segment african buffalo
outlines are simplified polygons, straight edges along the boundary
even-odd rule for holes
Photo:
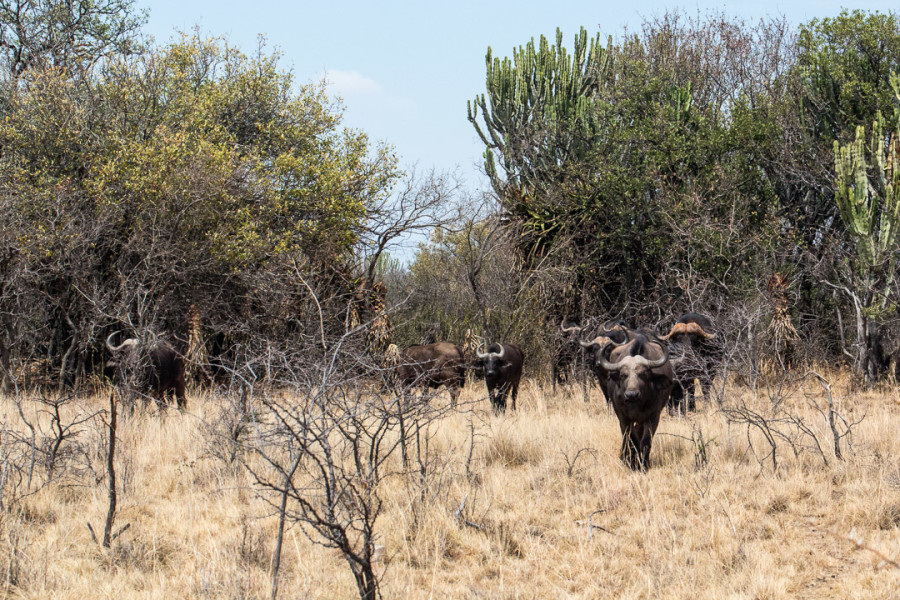
[[[666,343],[649,338],[644,333],[633,333],[629,341],[622,344],[613,343],[608,360],[600,357],[599,366],[608,373],[608,392],[615,413],[619,421],[622,437],[621,458],[632,469],[644,469],[648,467],[652,438],[657,428],[662,410],[669,398],[675,377]]]
[[[579,342],[588,356],[588,363],[607,402],[609,405],[610,397],[607,389],[608,381],[608,373],[601,365],[601,361],[608,359],[608,354],[614,344],[623,344],[629,340],[629,330],[623,321],[608,321],[592,340]]]
[[[486,384],[491,404],[496,412],[505,411],[507,402],[506,398],[509,393],[511,397],[512,410],[516,410],[518,388],[523,369],[524,355],[521,349],[516,345],[507,343],[499,344],[495,343],[488,347],[484,353],[478,352],[477,356],[483,369]]]
[[[554,336],[553,345],[554,354],[552,358],[552,390],[555,395],[557,383],[563,384],[568,382],[578,355],[578,347],[579,335],[584,328],[574,323],[566,325],[564,320]]]
[[[430,344],[410,346],[400,353],[395,371],[398,381],[403,388],[407,389],[418,386],[423,386],[427,388],[437,388],[443,385],[447,387],[451,396],[451,403],[455,408],[461,388],[465,385],[465,362],[463,352],[460,347],[448,342],[440,342]]]
[[[185,364],[183,355],[177,351],[167,342],[161,341],[150,346],[145,352],[137,338],[128,338],[117,346],[112,344],[112,338],[119,332],[115,332],[106,339],[106,345],[113,357],[107,363],[107,367],[121,373],[126,370],[129,377],[134,377],[141,389],[149,389],[154,395],[158,403],[165,404],[168,391],[173,391],[179,409],[186,409],[187,402],[186,395]]]
[[[895,326],[885,323],[870,321],[868,325],[868,360],[866,368],[867,380],[873,382],[883,379],[897,380],[900,373],[900,344]]]
[[[685,410],[692,411],[696,409],[695,396],[695,379],[699,379],[705,398],[709,398],[714,374],[720,361],[720,353],[713,340],[717,337],[712,333],[712,322],[708,317],[695,313],[686,313],[677,321],[668,334],[660,338],[669,342],[672,352],[683,356],[676,369],[675,383],[670,401],[671,409],[677,411]]]

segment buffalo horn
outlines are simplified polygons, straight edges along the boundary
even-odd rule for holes
[[[106,340],[106,345],[111,352],[118,352],[123,349],[127,345],[133,345],[137,341],[130,338],[126,339],[119,346],[114,346],[111,341],[114,336],[118,334],[122,330],[118,330],[109,335]]]
[[[663,366],[669,359],[668,347],[664,344],[660,344],[663,351],[663,355],[660,359],[650,360],[643,356],[637,356],[638,362],[651,369]],[[615,363],[608,362],[604,359],[600,359],[600,364],[605,370],[610,371],[618,370],[621,366],[622,360]]]
[[[608,362],[606,359],[601,358],[599,363],[602,368],[607,371],[615,371],[619,369],[621,365],[621,360],[615,363]]]
[[[681,331],[679,327],[682,323],[676,323],[671,329],[668,334],[659,337],[663,340],[668,340],[672,336]]]
[[[669,359],[669,355],[668,348],[666,344],[660,344],[663,351],[663,355],[661,358],[653,360],[646,359],[645,357],[640,357],[643,358],[647,367],[652,369],[660,367],[664,365]]]
[[[698,335],[706,339],[711,339],[716,337],[715,334],[712,334],[705,331],[699,323],[689,322],[691,323],[676,323],[667,335],[659,337],[660,339],[667,340],[672,336],[676,334],[682,333]]]
[[[706,339],[711,339],[716,337],[716,335],[711,333],[706,332],[698,323],[697,327],[699,331],[700,335]]]
[[[500,352],[491,352],[487,351],[489,346],[486,347],[486,353],[481,353],[476,351],[478,358],[482,360],[491,356],[495,356],[497,358],[502,359],[505,353],[505,349],[503,345],[498,343],[497,345],[500,347]]]
[[[574,332],[580,332],[583,328],[579,326],[569,327],[564,327],[564,319],[560,324],[560,331],[567,334]]]
[[[603,347],[611,343],[616,344],[610,338],[602,335],[601,335],[588,342],[579,341],[580,345],[585,348],[589,348],[595,345]]]
[[[125,347],[125,342],[123,342],[117,346],[113,346],[112,343],[113,336],[114,336],[122,330],[117,331],[113,331],[106,339],[106,347],[109,348],[110,352],[117,352]]]

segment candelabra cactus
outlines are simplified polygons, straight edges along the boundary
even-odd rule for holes
[[[842,147],[835,141],[836,200],[843,222],[857,245],[859,266],[863,270],[877,269],[892,257],[900,223],[900,171],[897,167],[896,152],[889,152],[889,146],[897,143],[897,131],[888,136],[883,135],[884,120],[880,114],[873,124],[869,155],[873,163],[870,175],[867,158],[864,127],[858,127],[855,141]]]
[[[486,54],[487,91],[468,103],[468,117],[485,146],[485,169],[498,193],[506,182],[526,192],[537,183],[532,162],[563,161],[576,145],[570,139],[567,144],[551,138],[560,134],[588,137],[596,125],[592,102],[592,96],[608,63],[608,51],[601,45],[599,35],[589,39],[583,27],[576,37],[573,52],[569,53],[563,45],[563,33],[557,29],[555,46],[542,35],[537,45],[533,40],[514,51],[512,59],[494,57],[490,48]],[[552,139],[542,146],[539,155],[530,155],[521,149],[535,143],[530,134],[541,136],[547,135]],[[499,176],[497,155],[504,173]],[[507,151],[522,145],[519,152]]]
[[[857,128],[855,141],[843,146],[835,141],[835,198],[842,219],[857,248],[856,258],[851,265],[853,289],[844,288],[852,297],[857,319],[857,338],[856,369],[871,382],[873,370],[868,352],[870,332],[869,319],[877,319],[887,306],[889,291],[893,282],[898,231],[900,231],[900,168],[896,148],[900,140],[900,123],[891,134],[884,134],[885,121],[880,112],[874,121],[869,145],[866,147],[865,129],[861,126]],[[900,106],[900,77],[892,74],[891,83],[896,98]]]

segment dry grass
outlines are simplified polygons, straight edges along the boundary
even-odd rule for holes
[[[773,472],[762,440],[702,400],[700,412],[685,418],[664,416],[647,473],[631,473],[618,461],[618,424],[595,390],[591,404],[581,402],[580,390],[555,395],[529,382],[520,393],[518,414],[494,417],[479,386],[464,394],[471,407],[440,422],[431,448],[437,464],[424,502],[408,482],[396,477],[384,483],[386,511],[379,523],[383,594],[389,598],[892,598],[900,587],[900,570],[887,565],[869,547],[896,561],[900,555],[900,446],[897,391],[848,392],[846,384],[834,386],[837,409],[844,415],[867,416],[854,430],[852,449],[844,462],[833,460],[826,424],[808,401],[822,399],[820,390],[796,391],[783,404],[812,425],[825,446],[828,463],[802,440],[778,446],[778,470]],[[244,471],[217,458],[203,421],[214,421],[221,407],[213,398],[191,397],[192,415],[140,413],[122,421],[119,525],[132,524],[108,552],[94,544],[85,523],[101,529],[106,510],[105,482],[81,480],[49,485],[0,520],[1,590],[15,598],[267,598],[275,521],[268,505],[257,497]],[[282,598],[352,598],[355,586],[341,555],[311,543],[296,526],[286,533],[280,590]],[[763,412],[771,403],[767,395],[729,388],[725,405],[743,404]],[[1,400],[0,421],[18,422],[10,400]],[[698,451],[699,431],[707,442],[706,463]],[[846,539],[853,529],[863,546]],[[102,398],[84,402],[102,409]]]

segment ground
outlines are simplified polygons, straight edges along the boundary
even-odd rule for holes
[[[533,381],[523,382],[517,414],[493,415],[482,387],[473,384],[463,394],[460,409],[434,425],[425,482],[397,474],[383,481],[384,512],[376,523],[378,566],[384,598],[892,598],[900,587],[900,516],[900,450],[897,390],[890,388],[869,392],[850,389],[846,376],[833,375],[835,409],[853,428],[839,443],[845,460],[835,458],[832,434],[825,419],[826,395],[815,382],[750,389],[726,386],[722,404],[701,397],[698,412],[685,417],[663,415],[647,472],[631,472],[620,463],[618,424],[596,389],[586,404],[579,388],[551,392]],[[87,523],[100,535],[107,510],[103,426],[97,419],[82,426],[77,438],[85,457],[67,457],[61,477],[43,486],[47,470],[39,464],[32,473],[31,496],[4,479],[0,523],[1,588],[11,598],[269,598],[276,516],[239,462],[229,462],[220,437],[225,403],[221,396],[195,393],[189,399],[190,412],[143,410],[121,417],[118,458],[119,502],[115,531],[128,525],[108,551],[94,542]],[[278,598],[352,598],[357,594],[348,566],[338,551],[312,543],[296,524],[286,531]],[[16,461],[12,430],[28,434],[12,398],[0,399],[0,462]],[[776,448],[774,467],[769,445],[757,429],[722,409],[743,407],[769,420]],[[74,399],[66,414],[104,409],[107,396]],[[46,426],[48,416],[29,398],[22,403],[24,417]],[[448,403],[446,391],[432,401]]]

